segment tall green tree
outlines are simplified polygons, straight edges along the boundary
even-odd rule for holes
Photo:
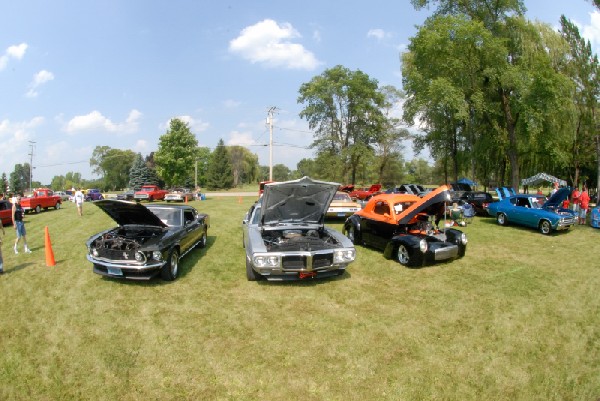
[[[198,144],[196,137],[190,130],[188,124],[176,118],[170,120],[169,130],[159,138],[158,150],[154,153],[154,162],[155,160],[158,175],[165,181],[166,185],[171,186],[183,185],[193,177],[195,161],[195,155]]]
[[[8,181],[6,174],[6,173],[3,172],[1,177],[0,180],[0,190],[5,196],[8,191],[9,184]]]
[[[258,161],[258,156],[242,146],[230,146],[228,149],[230,154],[233,177],[233,186],[236,187],[243,183],[248,183],[255,182],[258,175],[258,170],[259,166]]]
[[[207,181],[207,174],[209,163],[210,163],[211,153],[210,149],[207,147],[197,147],[195,154],[195,167],[196,171],[195,184],[193,185],[201,186],[205,186]]]
[[[233,176],[230,156],[229,152],[222,139],[220,139],[216,148],[212,153],[210,162],[207,173],[207,182],[206,184],[209,189],[228,189],[233,187]]]
[[[10,192],[17,194],[18,193],[24,193],[28,189],[29,189],[32,183],[30,183],[31,177],[31,168],[28,162],[23,164],[15,164],[14,171],[10,173],[9,178],[9,182]]]
[[[413,87],[411,95],[432,98],[431,105],[421,101],[422,108],[412,116],[426,112],[429,145],[434,156],[442,156],[445,165],[453,164],[454,179],[472,154],[487,168],[489,160],[494,160],[501,176],[508,168],[511,186],[518,187],[521,167],[531,165],[530,154],[536,155],[546,152],[547,157],[560,164],[564,151],[565,116],[568,117],[570,85],[569,80],[559,72],[552,56],[557,34],[543,24],[529,22],[522,17],[524,10],[522,2],[515,0],[484,1],[474,0],[455,1],[451,0],[427,1],[412,1],[420,7],[436,2],[438,8],[421,29],[404,60],[407,69],[412,69],[412,75],[407,79],[422,83],[425,89]],[[481,154],[482,150],[494,153]],[[425,66],[425,61],[432,65]]]
[[[403,92],[390,85],[379,88],[385,99],[381,110],[385,118],[385,122],[381,131],[377,133],[374,144],[375,166],[377,170],[377,176],[376,181],[380,183],[386,182],[394,184],[397,168],[403,164],[403,159],[402,152],[403,148],[402,141],[409,137],[409,133],[407,129],[401,126],[401,119],[395,116],[395,111],[404,97]]]
[[[129,173],[136,155],[134,151],[128,150],[115,149],[107,146],[96,146],[93,152],[90,162],[90,166],[93,167],[93,172],[101,176],[102,180],[101,188],[105,190],[112,190],[121,189],[128,185],[129,177]]]
[[[574,185],[578,185],[581,165],[592,165],[596,160],[597,180],[597,187],[600,187],[600,136],[598,132],[598,101],[600,94],[600,82],[598,57],[592,51],[590,42],[586,40],[580,35],[579,28],[562,14],[560,21],[561,25],[561,33],[569,46],[569,55],[563,67],[565,74],[571,78],[575,84],[573,93],[574,115],[572,150],[572,165],[574,169],[573,180]],[[592,148],[596,152],[590,152]]]
[[[378,89],[378,82],[360,70],[352,71],[342,66],[338,65],[313,78],[310,82],[301,85],[297,102],[305,105],[299,116],[306,119],[311,129],[315,130],[313,146],[319,154],[324,153],[330,156],[337,155],[340,159],[344,167],[341,171],[349,171],[350,181],[354,183],[357,175],[357,171],[365,154],[365,150],[372,148],[378,134],[384,130],[385,120],[381,110],[385,102],[385,97]]]
[[[139,152],[134,158],[129,174],[128,186],[133,189],[136,190],[147,184],[150,185],[156,185],[163,186],[157,175],[155,168],[149,165],[149,161],[144,159]]]

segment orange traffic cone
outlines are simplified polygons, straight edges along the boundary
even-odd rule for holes
[[[45,228],[45,249],[46,265],[49,266],[55,266],[56,264],[52,248],[49,233],[47,225]]]
[[[240,197],[242,196],[238,197],[238,203],[240,203],[241,205],[242,201],[242,197]]]

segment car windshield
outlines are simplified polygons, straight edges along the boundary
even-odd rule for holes
[[[543,203],[542,199],[538,197],[531,197],[529,198],[532,209],[533,208],[536,209],[542,208],[541,207]]]
[[[336,193],[334,196],[333,201],[351,202],[352,201],[350,197],[347,193]]]
[[[182,224],[181,218],[181,214],[179,209],[171,208],[153,208],[149,207],[148,209],[160,219],[164,223],[171,227],[181,226]]]
[[[400,202],[395,204],[394,203],[394,208],[395,214],[400,214],[414,204],[416,202]]]

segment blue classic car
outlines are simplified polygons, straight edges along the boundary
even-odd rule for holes
[[[511,223],[539,229],[542,234],[549,234],[553,231],[558,230],[564,230],[568,229],[576,224],[577,218],[574,212],[568,209],[562,208],[563,201],[569,197],[571,192],[571,188],[561,188],[547,200],[545,196],[533,194],[515,194],[503,197],[498,202],[490,203],[487,208],[487,211],[490,216],[495,217],[500,225],[505,225]]]

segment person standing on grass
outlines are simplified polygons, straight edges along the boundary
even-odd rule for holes
[[[572,198],[573,211],[578,215],[579,214],[579,210],[580,198],[579,200],[580,194],[578,186],[577,188],[576,186],[571,196]]]
[[[580,195],[579,196],[579,204],[580,208],[579,213],[579,223],[580,225],[584,225],[586,224],[586,220],[587,210],[589,206],[590,197],[589,197],[586,186],[584,186]]]
[[[1,246],[2,246],[2,238],[0,238],[0,275],[4,274],[3,265],[3,258]],[[0,226],[2,229],[2,235],[5,235],[5,230],[1,220],[0,218]]]
[[[85,199],[83,193],[80,188],[78,188],[74,195],[74,199],[77,207],[78,214],[81,218],[82,215],[82,211],[83,203]]]
[[[22,237],[23,238],[24,246],[24,253],[31,253],[31,250],[28,248],[26,236],[26,231],[23,219],[24,211],[21,205],[21,196],[17,195],[13,204],[12,209],[12,214],[13,224],[15,228],[16,232],[16,239],[13,247],[15,254],[18,254],[18,243]]]

